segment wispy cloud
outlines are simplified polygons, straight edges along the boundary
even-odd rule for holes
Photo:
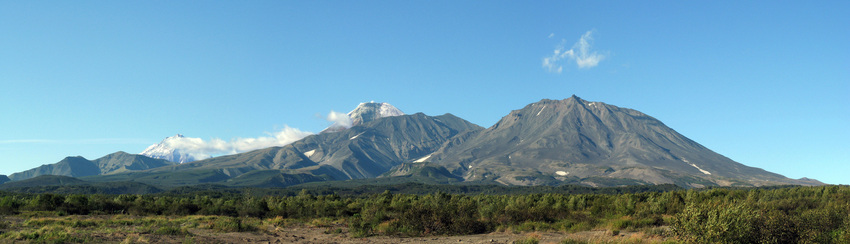
[[[0,140],[0,144],[42,144],[51,143],[55,143],[59,140],[36,139],[14,139],[10,140]]]
[[[573,47],[573,49],[578,48],[578,53],[575,58],[579,68],[589,68],[597,66],[599,62],[603,60],[605,56],[596,52],[591,50],[593,39],[592,35],[593,31],[589,31],[585,33]]]
[[[88,139],[73,139],[69,140],[65,139],[16,139],[0,140],[0,144],[136,144],[145,143],[145,139],[133,138],[90,138]]]
[[[578,41],[569,49],[566,49],[566,40],[562,39],[560,44],[557,45],[551,56],[545,57],[543,58],[542,65],[547,71],[555,73],[562,73],[564,64],[573,61],[576,63],[577,67],[582,69],[591,68],[597,66],[606,56],[597,52],[592,50],[593,40],[593,31],[591,30],[582,35]],[[555,34],[549,34],[550,39]]]
[[[238,153],[276,146],[284,146],[313,134],[314,133],[303,131],[286,125],[282,130],[272,133],[267,133],[267,136],[263,136],[254,138],[237,138],[226,141],[221,139],[215,138],[208,140],[204,140],[200,138],[184,137],[172,137],[164,141],[165,146],[178,150],[191,156],[197,159],[203,159],[219,155],[225,155]]]

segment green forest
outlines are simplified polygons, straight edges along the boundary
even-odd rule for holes
[[[697,189],[615,188],[585,193],[516,193],[522,191],[447,193],[439,190],[434,192],[400,193],[385,189],[381,192],[340,194],[316,190],[285,191],[261,190],[173,192],[153,194],[72,194],[0,192],[0,240],[50,243],[91,242],[84,234],[60,233],[76,228],[85,233],[85,228],[113,223],[117,217],[98,222],[75,219],[67,216],[137,216],[123,225],[146,226],[133,230],[142,233],[176,235],[191,235],[186,229],[200,227],[225,231],[258,231],[264,225],[283,226],[287,223],[312,223],[319,226],[342,226],[355,237],[388,236],[410,237],[478,234],[498,231],[527,232],[538,231],[573,232],[603,229],[615,234],[621,231],[639,231],[648,236],[659,236],[672,243],[850,243],[850,186],[820,186],[814,187],[732,188]],[[582,243],[565,239],[563,243]]]

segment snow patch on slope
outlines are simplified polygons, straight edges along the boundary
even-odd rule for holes
[[[311,157],[314,154],[316,150],[314,149],[309,151],[308,151],[303,154],[307,157]]]
[[[355,139],[361,135],[365,133],[366,132],[362,132],[350,138],[350,140],[354,140]]]
[[[538,116],[539,116],[546,107],[548,105],[544,105],[542,109],[535,115]]]
[[[413,162],[416,163],[420,163],[424,162],[430,158],[431,156],[431,154],[430,154],[418,159]]]
[[[694,167],[704,174],[709,175],[711,175],[712,174],[708,171],[702,169],[696,165],[692,163],[691,163],[685,159],[682,159],[682,161]]]

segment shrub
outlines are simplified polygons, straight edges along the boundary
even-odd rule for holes
[[[16,214],[22,203],[16,199],[10,196],[5,196],[1,198],[0,199],[0,215],[12,215]]]
[[[257,230],[257,227],[249,224],[245,224],[241,218],[235,217],[221,217],[210,221],[208,226],[211,229],[221,232],[244,232],[253,231]]]
[[[55,194],[51,194],[43,194],[39,195],[34,199],[30,202],[29,207],[31,210],[42,211],[51,211],[55,210],[62,205],[65,200],[65,197]]]
[[[749,208],[739,204],[726,205],[704,204],[699,205],[691,204],[684,209],[683,213],[678,214],[672,225],[674,232],[687,242],[702,243],[751,243],[755,242],[753,233],[757,233],[756,223],[758,216],[757,212]]]

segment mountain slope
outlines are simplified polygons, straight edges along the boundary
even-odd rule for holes
[[[425,156],[438,149],[442,144],[458,134],[468,131],[480,130],[480,127],[450,114],[433,117],[419,113],[411,115],[388,117],[363,124],[342,132],[322,134],[293,143],[291,147],[302,153],[309,154],[310,160],[320,165],[328,165],[343,172],[346,179],[369,178],[377,177],[398,164]]]
[[[286,172],[286,170],[256,170],[233,178],[228,180],[225,185],[236,187],[256,187],[260,188],[279,187],[283,187],[310,182],[323,181],[330,180],[327,178],[305,173],[301,173],[291,174]]]
[[[588,185],[649,184],[661,184],[672,183],[689,186],[720,185],[746,185],[807,184],[807,182],[789,179],[777,174],[740,164],[710,150],[678,133],[658,120],[640,112],[598,102],[589,102],[575,96],[562,100],[543,100],[512,112],[490,128],[465,137],[463,142],[447,145],[427,159],[444,166],[471,181],[495,181],[503,184],[524,185],[558,184],[565,182],[580,182]],[[625,181],[612,179],[630,179]]]
[[[111,174],[130,171],[136,171],[149,169],[172,165],[176,164],[166,160],[152,158],[142,155],[135,155],[120,151],[91,161],[97,165],[101,172],[100,174]]]
[[[444,167],[437,165],[433,165],[429,163],[404,163],[394,167],[389,171],[378,177],[381,178],[407,177],[406,182],[413,182],[431,184],[445,184],[462,182],[463,178],[455,175],[450,172]]]
[[[31,178],[42,175],[55,175],[75,177],[79,177],[110,174],[129,171],[142,170],[175,164],[174,163],[158,159],[154,159],[140,155],[134,155],[119,151],[91,161],[80,156],[72,157],[68,157],[54,164],[43,165],[29,170],[12,174],[8,177],[14,181],[18,181]]]
[[[55,175],[42,175],[36,177],[19,181],[10,182],[0,185],[0,190],[15,192],[40,194],[42,193],[65,194],[148,194],[161,192],[162,190],[146,184],[135,182],[104,182],[106,183],[89,182],[72,177]]]
[[[23,180],[10,182],[2,185],[2,189],[25,187],[50,186],[69,185],[76,185],[83,184],[85,181],[72,177],[68,176],[54,175],[42,175]]]

